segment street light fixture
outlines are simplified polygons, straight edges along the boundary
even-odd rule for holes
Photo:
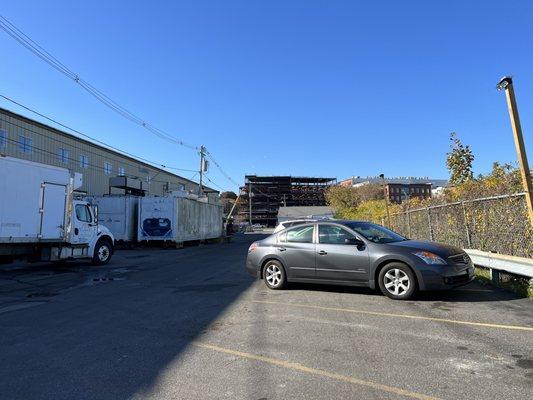
[[[512,77],[508,76],[504,76],[497,85],[497,89],[505,91],[515,144],[521,175],[522,182],[525,193],[530,222],[533,227],[533,186],[531,178],[531,174],[528,163],[524,141],[516,101],[513,84]]]

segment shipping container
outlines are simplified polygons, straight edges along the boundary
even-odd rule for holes
[[[98,196],[86,197],[86,200],[93,205],[98,207],[99,220],[113,233],[116,241],[129,242],[135,242],[137,238],[138,196],[124,195],[108,195],[104,196]]]
[[[221,205],[203,202],[198,199],[178,196],[154,197],[139,197],[138,216],[138,241],[169,241],[177,243],[218,238],[223,235],[223,214]]]

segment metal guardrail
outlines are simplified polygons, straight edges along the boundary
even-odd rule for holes
[[[499,254],[473,249],[465,249],[466,252],[470,257],[475,265],[491,269],[491,275],[493,279],[498,279],[499,272],[505,272],[526,277],[533,280],[533,259]]]

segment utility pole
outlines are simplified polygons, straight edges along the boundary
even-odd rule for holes
[[[248,192],[249,211],[249,222],[251,232],[253,230],[252,219],[252,184],[250,180],[248,186],[249,187]]]
[[[200,175],[199,182],[199,188],[198,195],[201,196],[203,195],[203,173],[204,173],[206,169],[205,160],[205,147],[202,145],[200,148],[200,164],[199,177]]]
[[[525,193],[528,210],[528,213],[531,225],[533,226],[533,185],[531,177],[531,173],[529,168],[524,141],[515,96],[512,78],[510,77],[503,77],[497,85],[497,89],[505,91],[508,107],[514,138],[519,164],[523,186]]]
[[[384,174],[380,174],[379,176],[382,180],[383,185],[384,197],[386,213],[387,217],[387,222],[389,228],[391,225],[389,209],[388,204],[389,197],[386,185]]]

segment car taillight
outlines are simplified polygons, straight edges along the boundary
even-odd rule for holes
[[[253,242],[255,243],[252,243],[248,250],[248,253],[250,253],[254,251],[258,246],[257,243]]]

